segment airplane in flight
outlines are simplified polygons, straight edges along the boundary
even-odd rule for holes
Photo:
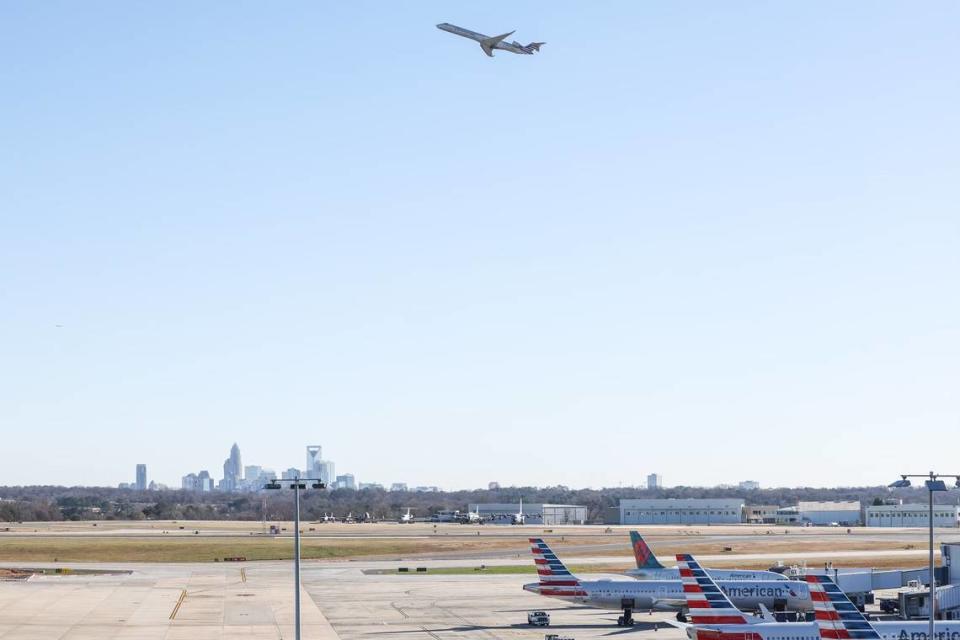
[[[438,29],[476,41],[487,56],[493,57],[493,50],[504,50],[515,54],[530,55],[540,51],[540,47],[546,42],[532,42],[526,45],[522,45],[516,41],[504,43],[504,39],[512,35],[514,31],[497,36],[488,36],[447,23],[436,24]]]
[[[928,640],[928,621],[869,621],[828,575],[808,575],[804,577],[814,604],[815,622],[775,622],[743,614],[726,595],[710,575],[690,554],[677,554],[677,559],[689,611],[686,633],[690,640],[832,640],[845,639],[868,640]],[[960,638],[960,624],[956,621],[935,621],[934,634],[937,639]]]
[[[633,611],[649,612],[658,611],[676,612],[678,620],[685,620],[684,611],[688,606],[681,580],[603,580],[589,581],[581,580],[569,571],[541,538],[530,538],[531,548],[540,582],[524,584],[523,590],[599,609],[622,610],[624,614],[617,619],[620,626],[633,626]],[[783,606],[793,611],[810,611],[814,606],[807,583],[795,581],[756,581],[738,580],[720,582],[721,588],[743,608],[753,610]]]
[[[636,531],[630,531],[631,544],[634,552],[637,568],[626,571],[626,574],[638,579],[647,580],[680,580],[680,575],[678,567],[668,568],[662,565],[640,534]],[[740,570],[706,569],[709,574],[716,580],[787,581],[788,577],[776,572],[764,570]]]

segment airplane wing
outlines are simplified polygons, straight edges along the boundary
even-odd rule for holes
[[[501,35],[490,37],[480,41],[480,45],[485,54],[493,58],[493,50],[496,46],[498,44],[515,32],[513,31]]]

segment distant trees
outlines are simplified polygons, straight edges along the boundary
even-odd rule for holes
[[[749,504],[790,505],[802,501],[858,500],[865,504],[877,504],[892,494],[884,487],[838,488],[780,488],[749,490],[734,488],[673,487],[649,490],[637,487],[578,489],[558,485],[550,487],[505,487],[493,490],[467,490],[447,492],[390,492],[382,489],[305,491],[302,498],[302,512],[305,519],[316,520],[329,513],[339,517],[368,513],[376,519],[395,519],[409,506],[417,517],[425,517],[444,509],[466,509],[467,505],[480,502],[518,502],[521,496],[525,503],[577,504],[588,507],[588,520],[598,523],[625,498],[742,498]],[[135,491],[110,488],[32,486],[28,487],[0,487],[0,521],[91,520],[131,520],[144,519],[177,520],[288,520],[293,518],[293,499],[289,490],[245,494],[213,492],[201,493],[181,491]],[[895,495],[907,502],[922,502],[926,500],[925,488],[911,488],[896,491]],[[935,494],[939,503],[955,503],[960,493],[953,491]]]

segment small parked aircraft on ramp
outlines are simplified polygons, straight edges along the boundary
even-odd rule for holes
[[[497,49],[523,55],[531,55],[539,51],[544,42],[534,42],[524,45],[517,42],[503,42],[506,38],[512,35],[513,31],[497,36],[488,36],[447,23],[436,24],[437,28],[478,42],[484,53],[489,57],[493,57],[493,51]]]

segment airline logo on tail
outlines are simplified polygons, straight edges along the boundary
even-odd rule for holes
[[[579,580],[562,563],[543,540],[538,538],[530,538],[531,549],[539,578],[539,594],[547,596],[582,596],[586,595]]]
[[[879,640],[880,636],[869,622],[833,580],[828,575],[806,575],[805,579],[809,586],[814,605],[815,615],[821,638],[835,640]]]
[[[738,610],[691,554],[678,554],[676,558],[689,613],[690,622],[695,625],[704,624],[709,625],[748,624],[747,618]]]
[[[660,569],[665,568],[657,559],[649,547],[637,531],[630,531],[630,537],[638,569]]]

